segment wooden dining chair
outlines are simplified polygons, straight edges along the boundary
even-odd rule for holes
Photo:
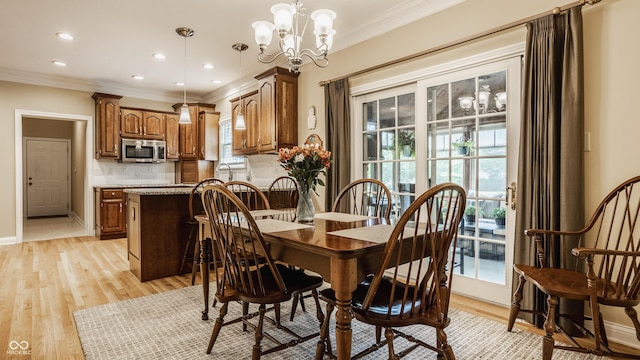
[[[524,232],[535,243],[537,264],[514,264],[513,269],[519,276],[519,283],[514,294],[507,330],[511,332],[518,313],[523,312],[544,316],[543,360],[551,360],[554,348],[604,356],[639,358],[637,354],[625,354],[612,350],[609,346],[600,306],[622,307],[636,328],[636,336],[640,341],[640,327],[635,308],[640,302],[640,175],[621,183],[601,201],[588,223],[581,230],[557,231],[542,229],[529,229]],[[524,284],[528,281],[532,283],[547,296],[548,309],[544,312],[521,308]],[[577,319],[572,315],[560,313],[558,304],[565,299],[583,301],[589,305],[592,314]],[[581,344],[563,330],[558,321],[560,317],[566,318],[585,335],[593,339],[593,346]],[[578,246],[572,249],[571,254],[557,252],[567,240],[577,240]],[[571,345],[554,343],[553,333],[561,332]],[[570,269],[562,267],[567,257],[576,257],[576,265]],[[583,322],[593,322],[593,331],[586,329]]]
[[[193,247],[193,254],[191,258],[192,262],[192,270],[191,285],[195,285],[195,280],[199,265],[201,250],[201,244],[197,237],[199,223],[195,218],[195,216],[204,214],[204,209],[201,200],[202,189],[209,184],[222,184],[224,181],[214,178],[207,178],[202,180],[193,187],[190,193],[189,200],[189,218],[185,220],[185,222],[189,230],[188,236],[180,266],[180,273],[182,274],[185,264],[189,258],[189,250]],[[206,254],[205,257],[210,258]]]
[[[252,327],[255,332],[255,342],[252,353],[252,360],[259,360],[261,355],[278,351],[314,338],[318,333],[302,336],[295,333],[280,323],[280,303],[289,300],[301,292],[312,291],[316,300],[318,321],[322,324],[322,315],[316,289],[324,283],[321,277],[308,275],[303,272],[290,270],[286,265],[278,264],[271,257],[267,244],[244,202],[223,185],[210,185],[205,187],[202,197],[209,219],[212,233],[215,234],[215,243],[221,255],[222,269],[221,273],[216,273],[216,298],[222,305],[213,329],[207,350],[207,354],[211,353],[222,327],[240,322],[244,325]],[[257,314],[243,314],[237,319],[225,321],[229,303],[234,301],[259,305]],[[290,341],[280,342],[265,332],[263,327],[265,319],[295,338]],[[276,345],[263,351],[261,342],[264,336]],[[274,305],[275,319],[266,316],[266,305]],[[258,315],[257,325],[249,320]]]
[[[353,294],[352,309],[356,319],[362,322],[376,326],[376,343],[353,357],[359,358],[388,345],[388,359],[398,359],[420,346],[436,351],[439,358],[450,360],[455,359],[453,351],[447,340],[445,329],[451,322],[448,315],[451,283],[458,229],[466,202],[466,192],[459,186],[452,183],[444,183],[431,188],[417,198],[406,210],[395,225],[386,245],[382,258],[375,273],[369,276],[359,284]],[[331,289],[321,290],[320,297],[327,302],[327,315],[324,320],[316,352],[316,360],[322,359],[325,354],[332,355],[329,339],[329,320],[336,303],[335,292]],[[415,336],[408,335],[398,329],[406,326],[420,324],[435,328],[437,343],[430,345]],[[394,347],[394,338],[399,336],[415,344],[396,355]],[[381,341],[381,328],[385,328],[385,340]]]
[[[271,209],[270,204],[264,192],[256,186],[248,182],[240,181],[229,181],[222,184],[243,201],[249,210],[260,210]]]
[[[392,205],[392,200],[391,193],[385,184],[376,179],[366,178],[354,181],[341,190],[334,202],[332,208],[332,212],[340,212],[389,219]]]
[[[298,200],[298,190],[296,180],[288,176],[282,176],[275,179],[269,186],[267,196],[271,209],[280,210],[285,212],[284,214],[275,216],[273,217],[279,220],[288,221],[292,222],[296,220],[296,211]]]

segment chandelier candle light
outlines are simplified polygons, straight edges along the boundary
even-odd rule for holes
[[[266,21],[256,21],[252,25],[255,31],[255,39],[260,49],[258,60],[264,63],[271,63],[282,55],[287,56],[289,63],[289,70],[297,73],[303,62],[303,55],[320,67],[326,67],[328,63],[327,55],[332,46],[333,38],[336,32],[333,28],[333,21],[337,15],[332,10],[322,9],[314,11],[310,16],[314,23],[314,30],[316,50],[306,48],[302,48],[302,43],[308,23],[307,11],[299,0],[291,3],[282,3],[271,6],[271,10],[274,19],[273,23]],[[274,29],[278,31],[279,41],[279,52],[271,54],[266,52],[267,48],[271,42]]]
[[[313,222],[315,210],[311,196],[311,190],[317,195],[316,188],[317,185],[324,186],[324,182],[319,177],[321,174],[326,176],[326,171],[330,166],[330,160],[331,152],[326,150],[318,144],[311,146],[307,144],[301,147],[281,148],[278,155],[278,160],[283,168],[287,171],[289,176],[295,179],[298,183],[299,197],[296,216],[298,222]]]

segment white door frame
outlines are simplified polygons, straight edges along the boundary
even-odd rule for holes
[[[22,161],[23,157],[22,140],[22,122],[24,117],[31,118],[73,121],[86,121],[86,128],[85,137],[86,141],[85,156],[85,177],[84,181],[85,201],[84,221],[87,235],[91,236],[94,235],[94,219],[93,188],[92,177],[93,171],[92,166],[94,141],[93,132],[93,116],[87,115],[67,114],[28,110],[16,109],[15,114],[15,171],[16,223],[16,243],[23,243],[23,211],[24,206],[23,201],[23,165]]]
[[[27,170],[25,165],[27,164],[27,143],[30,141],[42,141],[65,142],[68,148],[66,159],[67,157],[67,187],[67,215],[71,214],[71,152],[70,154],[71,146],[71,140],[68,139],[56,138],[24,137],[23,140],[23,157],[22,161],[23,179]],[[23,186],[23,217],[28,217],[28,197],[27,195],[28,191],[26,181],[22,184]]]

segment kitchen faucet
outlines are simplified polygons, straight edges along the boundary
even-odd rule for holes
[[[219,167],[226,166],[228,169],[228,181],[233,181],[233,173],[231,168],[229,164],[227,163],[220,163]]]

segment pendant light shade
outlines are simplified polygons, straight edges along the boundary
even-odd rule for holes
[[[186,38],[194,35],[194,30],[184,27],[180,27],[175,30],[179,35],[184,37],[184,63],[183,86],[183,106],[182,104],[179,120],[179,124],[191,124],[192,122],[190,115],[188,106],[186,102],[186,53],[187,49]]]
[[[241,111],[240,110],[236,118],[235,130],[246,130],[246,126],[245,122],[244,117]]]

